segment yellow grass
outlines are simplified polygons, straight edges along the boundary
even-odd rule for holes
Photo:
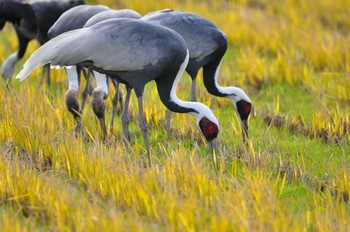
[[[116,119],[115,134],[110,134],[107,142],[100,141],[101,134],[89,103],[83,115],[84,134],[75,134],[75,122],[65,107],[64,96],[67,85],[63,71],[53,70],[53,87],[39,86],[40,69],[22,84],[13,79],[13,85],[7,90],[3,80],[0,85],[0,231],[350,231],[350,210],[349,205],[350,183],[349,156],[350,46],[349,1],[322,0],[318,1],[277,1],[259,0],[178,1],[172,0],[152,1],[120,0],[94,2],[117,8],[131,8],[143,14],[159,9],[172,8],[195,12],[211,19],[229,36],[229,49],[222,66],[219,81],[223,86],[236,85],[246,90],[255,105],[250,121],[251,138],[247,145],[242,144],[237,118],[229,101],[208,96],[199,77],[199,100],[212,108],[221,125],[219,139],[219,170],[213,169],[206,144],[190,115],[174,115],[172,125],[173,131],[169,149],[165,147],[164,117],[166,109],[160,102],[153,83],[146,87],[144,100],[152,103],[145,107],[152,150],[152,166],[148,167],[142,137],[137,126],[137,106],[135,96],[130,104],[131,132],[132,141],[129,154],[122,144],[120,118]],[[1,34],[0,55],[1,64],[17,47],[13,29],[8,24]],[[280,128],[265,124],[262,119],[266,110],[285,119]],[[184,75],[177,91],[181,99],[189,99],[189,77]],[[299,90],[296,94],[274,95],[276,86]],[[25,58],[38,47],[33,41]],[[299,126],[300,130],[290,131],[288,123]],[[311,96],[313,104],[306,103],[306,96]],[[107,113],[111,108],[111,100],[107,100]],[[297,114],[293,110],[299,106],[301,110]]]

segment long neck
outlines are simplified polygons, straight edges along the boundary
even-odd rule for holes
[[[220,86],[217,81],[220,68],[222,61],[222,59],[215,62],[214,62],[203,67],[203,78],[204,84],[208,92],[213,95],[220,97],[225,97],[230,95],[229,89],[224,87]]]
[[[180,68],[176,74],[170,76],[176,77],[172,81],[170,77],[168,76],[164,78],[158,79],[156,79],[157,86],[159,95],[164,105],[170,110],[174,112],[183,113],[197,112],[195,109],[198,103],[192,102],[183,101],[178,98],[176,94],[176,89],[180,79],[187,65],[189,57],[189,54],[187,50],[187,54],[185,59],[181,65]]]

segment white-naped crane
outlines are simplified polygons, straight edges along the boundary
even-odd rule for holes
[[[105,109],[104,101],[108,96],[109,92],[108,87],[108,80],[106,76],[94,71],[94,76],[96,80],[97,86],[93,91],[90,82],[89,74],[86,75],[87,84],[82,94],[82,103],[80,108],[78,100],[78,94],[80,86],[80,70],[81,68],[78,64],[78,66],[67,69],[69,88],[66,94],[66,104],[69,111],[71,112],[78,123],[78,128],[81,128],[81,114],[86,102],[87,95],[91,93],[92,95],[92,107],[96,116],[98,117],[103,133],[103,138],[106,138],[107,134],[104,109]],[[141,14],[129,9],[113,10],[105,6],[99,5],[85,5],[73,8],[63,14],[50,29],[48,34],[52,38],[58,35],[71,30],[91,26],[103,20],[114,18],[132,18],[137,19],[141,18]],[[116,88],[116,93],[113,99],[113,111],[111,127],[113,127],[113,118],[115,117],[119,94],[118,81],[111,79]]]
[[[252,105],[251,101],[245,92],[241,88],[235,87],[223,87],[218,84],[218,75],[222,59],[227,49],[227,37],[214,23],[203,17],[192,13],[168,9],[149,13],[142,18],[143,21],[157,25],[161,25],[175,31],[180,34],[185,41],[189,50],[190,58],[186,70],[192,79],[191,100],[196,102],[196,79],[199,69],[203,68],[203,78],[204,84],[208,92],[215,96],[228,98],[232,103],[239,117],[243,135],[243,141],[248,135],[248,118],[250,114]],[[167,136],[170,132],[170,114],[168,110],[167,119]]]
[[[23,57],[26,51],[28,44],[31,40],[35,39],[39,42],[40,46],[49,40],[47,33],[49,29],[60,16],[62,13],[71,8],[78,5],[84,4],[84,0],[71,0],[67,1],[55,0],[45,0],[33,1],[24,8],[23,7],[23,2],[21,8],[19,4],[14,4],[9,0],[1,0],[0,5],[6,6],[1,11],[1,18],[8,14],[15,16],[22,8],[22,13],[16,16],[24,16],[21,19],[17,17],[14,25],[18,40],[18,51],[10,55],[3,63],[1,73],[4,78],[10,80],[14,72],[16,63]],[[45,65],[42,76],[42,82],[46,72],[48,84],[50,86],[50,65]],[[35,24],[32,23],[34,14]]]
[[[189,55],[185,41],[177,33],[164,27],[153,25],[136,19],[109,19],[89,27],[64,33],[54,38],[35,51],[25,63],[21,72],[17,75],[17,79],[23,80],[39,67],[47,63],[60,66],[81,65],[88,67],[119,81],[134,89],[138,99],[139,117],[139,125],[146,147],[149,161],[150,163],[150,145],[148,137],[148,129],[144,114],[142,98],[145,85],[152,80],[156,82],[158,93],[163,104],[170,110],[175,112],[192,114],[196,119],[197,124],[208,143],[215,164],[216,160],[214,147],[219,128],[219,123],[211,110],[203,104],[196,102],[181,101],[176,94],[176,88],[181,77],[187,66]]]
[[[72,8],[62,14],[57,20],[51,27],[48,31],[48,35],[50,39],[54,38],[61,34],[72,30],[79,29],[83,28],[87,21],[92,17],[97,14],[101,12],[110,10],[110,8],[106,6],[102,5],[81,5]],[[87,96],[91,93],[93,88],[90,84],[89,79],[89,74],[84,75],[87,81],[87,84],[82,93],[83,99],[81,108],[78,99],[78,95],[80,87],[80,72],[85,70],[79,65],[74,65],[68,68],[65,68],[68,78],[69,87],[66,93],[66,104],[67,108],[77,122],[77,131],[81,130],[82,127],[81,122],[81,116],[85,103]]]
[[[94,70],[94,74],[97,86],[92,93],[92,97],[91,101],[93,110],[99,121],[103,134],[103,138],[107,138],[107,133],[105,121],[105,105],[104,101],[108,96],[109,92],[108,87],[108,79],[106,75],[102,75],[95,71]],[[95,15],[88,20],[84,26],[85,27],[89,27],[93,25],[102,21],[112,19],[119,18],[140,19],[142,16],[134,10],[128,9],[122,9],[118,10],[113,10],[103,11]],[[116,115],[118,101],[120,101],[121,109],[123,109],[122,105],[123,105],[121,94],[119,90],[119,83],[116,79],[111,79],[116,91],[112,101],[112,117],[110,127],[110,131],[113,132],[114,119]],[[126,110],[122,116],[124,122],[128,117],[127,112]],[[127,93],[128,99],[130,99],[131,89],[127,87]]]

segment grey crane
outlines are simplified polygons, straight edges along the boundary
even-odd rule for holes
[[[241,89],[237,87],[223,87],[218,84],[218,75],[222,59],[227,49],[227,37],[214,23],[205,18],[195,14],[187,12],[166,9],[159,11],[149,13],[142,18],[143,21],[157,25],[161,25],[177,32],[185,40],[189,50],[190,58],[186,70],[192,79],[191,100],[196,102],[196,79],[199,69],[203,67],[203,78],[204,84],[208,92],[213,95],[230,99],[240,119],[243,136],[243,141],[247,135],[248,137],[248,118],[251,111],[252,104],[251,101],[245,92]],[[170,113],[168,113],[167,120],[167,134],[169,134],[170,126]]]
[[[105,120],[105,106],[104,101],[108,96],[108,80],[106,75],[101,75],[95,71],[94,71],[97,87],[93,90],[91,99],[93,111],[98,118],[101,126],[104,139],[107,135]],[[103,11],[95,15],[88,20],[84,26],[85,27],[89,27],[93,25],[102,21],[117,18],[141,19],[141,15],[133,10],[127,9],[122,9],[120,10],[113,10]],[[123,105],[121,94],[119,90],[119,82],[114,79],[111,79],[116,91],[115,95],[112,101],[112,117],[110,126],[110,130],[113,131],[114,119],[116,115],[118,100],[121,106]],[[123,126],[127,128],[125,123],[128,119],[127,111],[121,111],[125,113],[122,115],[123,121]],[[127,87],[127,99],[130,99],[131,89]]]
[[[211,110],[203,104],[196,102],[181,101],[176,94],[176,87],[188,63],[189,55],[185,41],[178,34],[171,30],[133,19],[109,19],[89,27],[64,33],[54,38],[35,51],[25,63],[17,78],[22,81],[27,77],[37,68],[47,63],[60,66],[76,65],[81,64],[126,84],[129,88],[133,88],[138,98],[139,118],[139,125],[146,147],[150,163],[150,146],[148,136],[148,128],[144,115],[142,98],[145,85],[152,80],[156,82],[158,93],[163,104],[170,110],[175,112],[192,114],[196,119],[197,124],[208,143],[215,164],[216,160],[214,146],[219,130],[219,123]]]
[[[84,0],[72,0],[68,1],[50,0],[42,0],[36,1],[26,5],[26,13],[17,14],[17,16],[26,15],[20,21],[18,16],[14,25],[18,40],[19,46],[18,51],[10,55],[3,63],[1,72],[4,78],[11,80],[12,75],[13,75],[16,63],[23,57],[27,48],[29,42],[34,39],[38,40],[39,44],[43,44],[49,40],[47,33],[49,29],[60,16],[62,13],[71,8],[78,5],[84,4]],[[24,10],[24,8],[17,5],[9,4],[10,0],[1,0],[0,4],[6,7],[1,14],[0,18],[7,14],[16,15],[20,9]],[[47,72],[48,84],[50,86],[50,67],[46,64],[42,75],[42,79]],[[32,24],[34,13],[35,26]]]
[[[69,31],[82,28],[89,19],[95,15],[101,12],[110,10],[110,8],[106,6],[102,5],[83,5],[74,7],[67,11],[63,13],[51,27],[48,31],[48,35],[51,39],[56,37],[61,34]],[[81,123],[81,114],[84,107],[87,96],[92,90],[92,86],[91,86],[89,81],[82,93],[83,99],[81,106],[78,101],[78,96],[80,85],[80,71],[83,70],[81,66],[77,65],[69,68],[70,69],[65,69],[67,73],[69,85],[69,88],[66,93],[66,104],[67,108],[72,115],[78,123],[77,130],[80,130],[82,126]],[[84,75],[87,80],[89,79],[89,75]]]

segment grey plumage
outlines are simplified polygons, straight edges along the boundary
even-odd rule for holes
[[[82,6],[77,6],[67,11],[63,14],[60,17],[51,27],[48,32],[48,37],[53,38],[65,32],[70,31],[76,29],[82,28],[89,19],[96,14],[102,11],[105,11],[110,9],[109,7],[101,5],[80,5]]]
[[[205,57],[209,55],[219,48],[227,43],[227,36],[221,31],[218,28],[215,24],[208,20],[198,15],[192,13],[180,11],[170,10],[164,10],[160,11],[152,12],[142,17],[142,20],[153,24],[160,25],[164,26],[173,30],[180,34],[185,41],[189,49],[190,55],[190,59],[189,63],[191,63],[191,59],[193,59],[192,63],[193,62],[201,62]],[[202,62],[199,67],[199,68],[203,66],[204,62]]]
[[[185,43],[183,42],[180,49],[178,42],[167,41],[165,35],[177,38],[177,41],[183,41],[178,34],[168,29],[157,27],[156,31],[152,30],[156,27],[149,24],[140,22],[139,20],[112,19],[101,22],[90,27],[67,32],[59,36],[40,47],[27,61],[22,72],[18,75],[23,79],[31,73],[31,71],[49,62],[53,65],[57,65],[62,66],[83,64],[94,68],[101,71],[101,73],[107,72],[112,74],[119,71],[118,76],[124,74],[121,72],[140,71],[144,71],[155,66],[160,67],[161,63],[165,63],[168,56],[169,49],[176,50],[182,50],[187,47]],[[135,82],[132,80],[121,80],[125,82]],[[130,25],[138,25],[135,27],[130,27]],[[160,73],[152,73],[155,75]],[[131,86],[139,84],[136,83]]]
[[[140,14],[135,11],[128,9],[122,9],[120,10],[113,10],[103,11],[97,14],[92,17],[85,23],[84,27],[89,27],[99,22],[110,19],[119,18],[123,18],[138,19],[142,17]]]

